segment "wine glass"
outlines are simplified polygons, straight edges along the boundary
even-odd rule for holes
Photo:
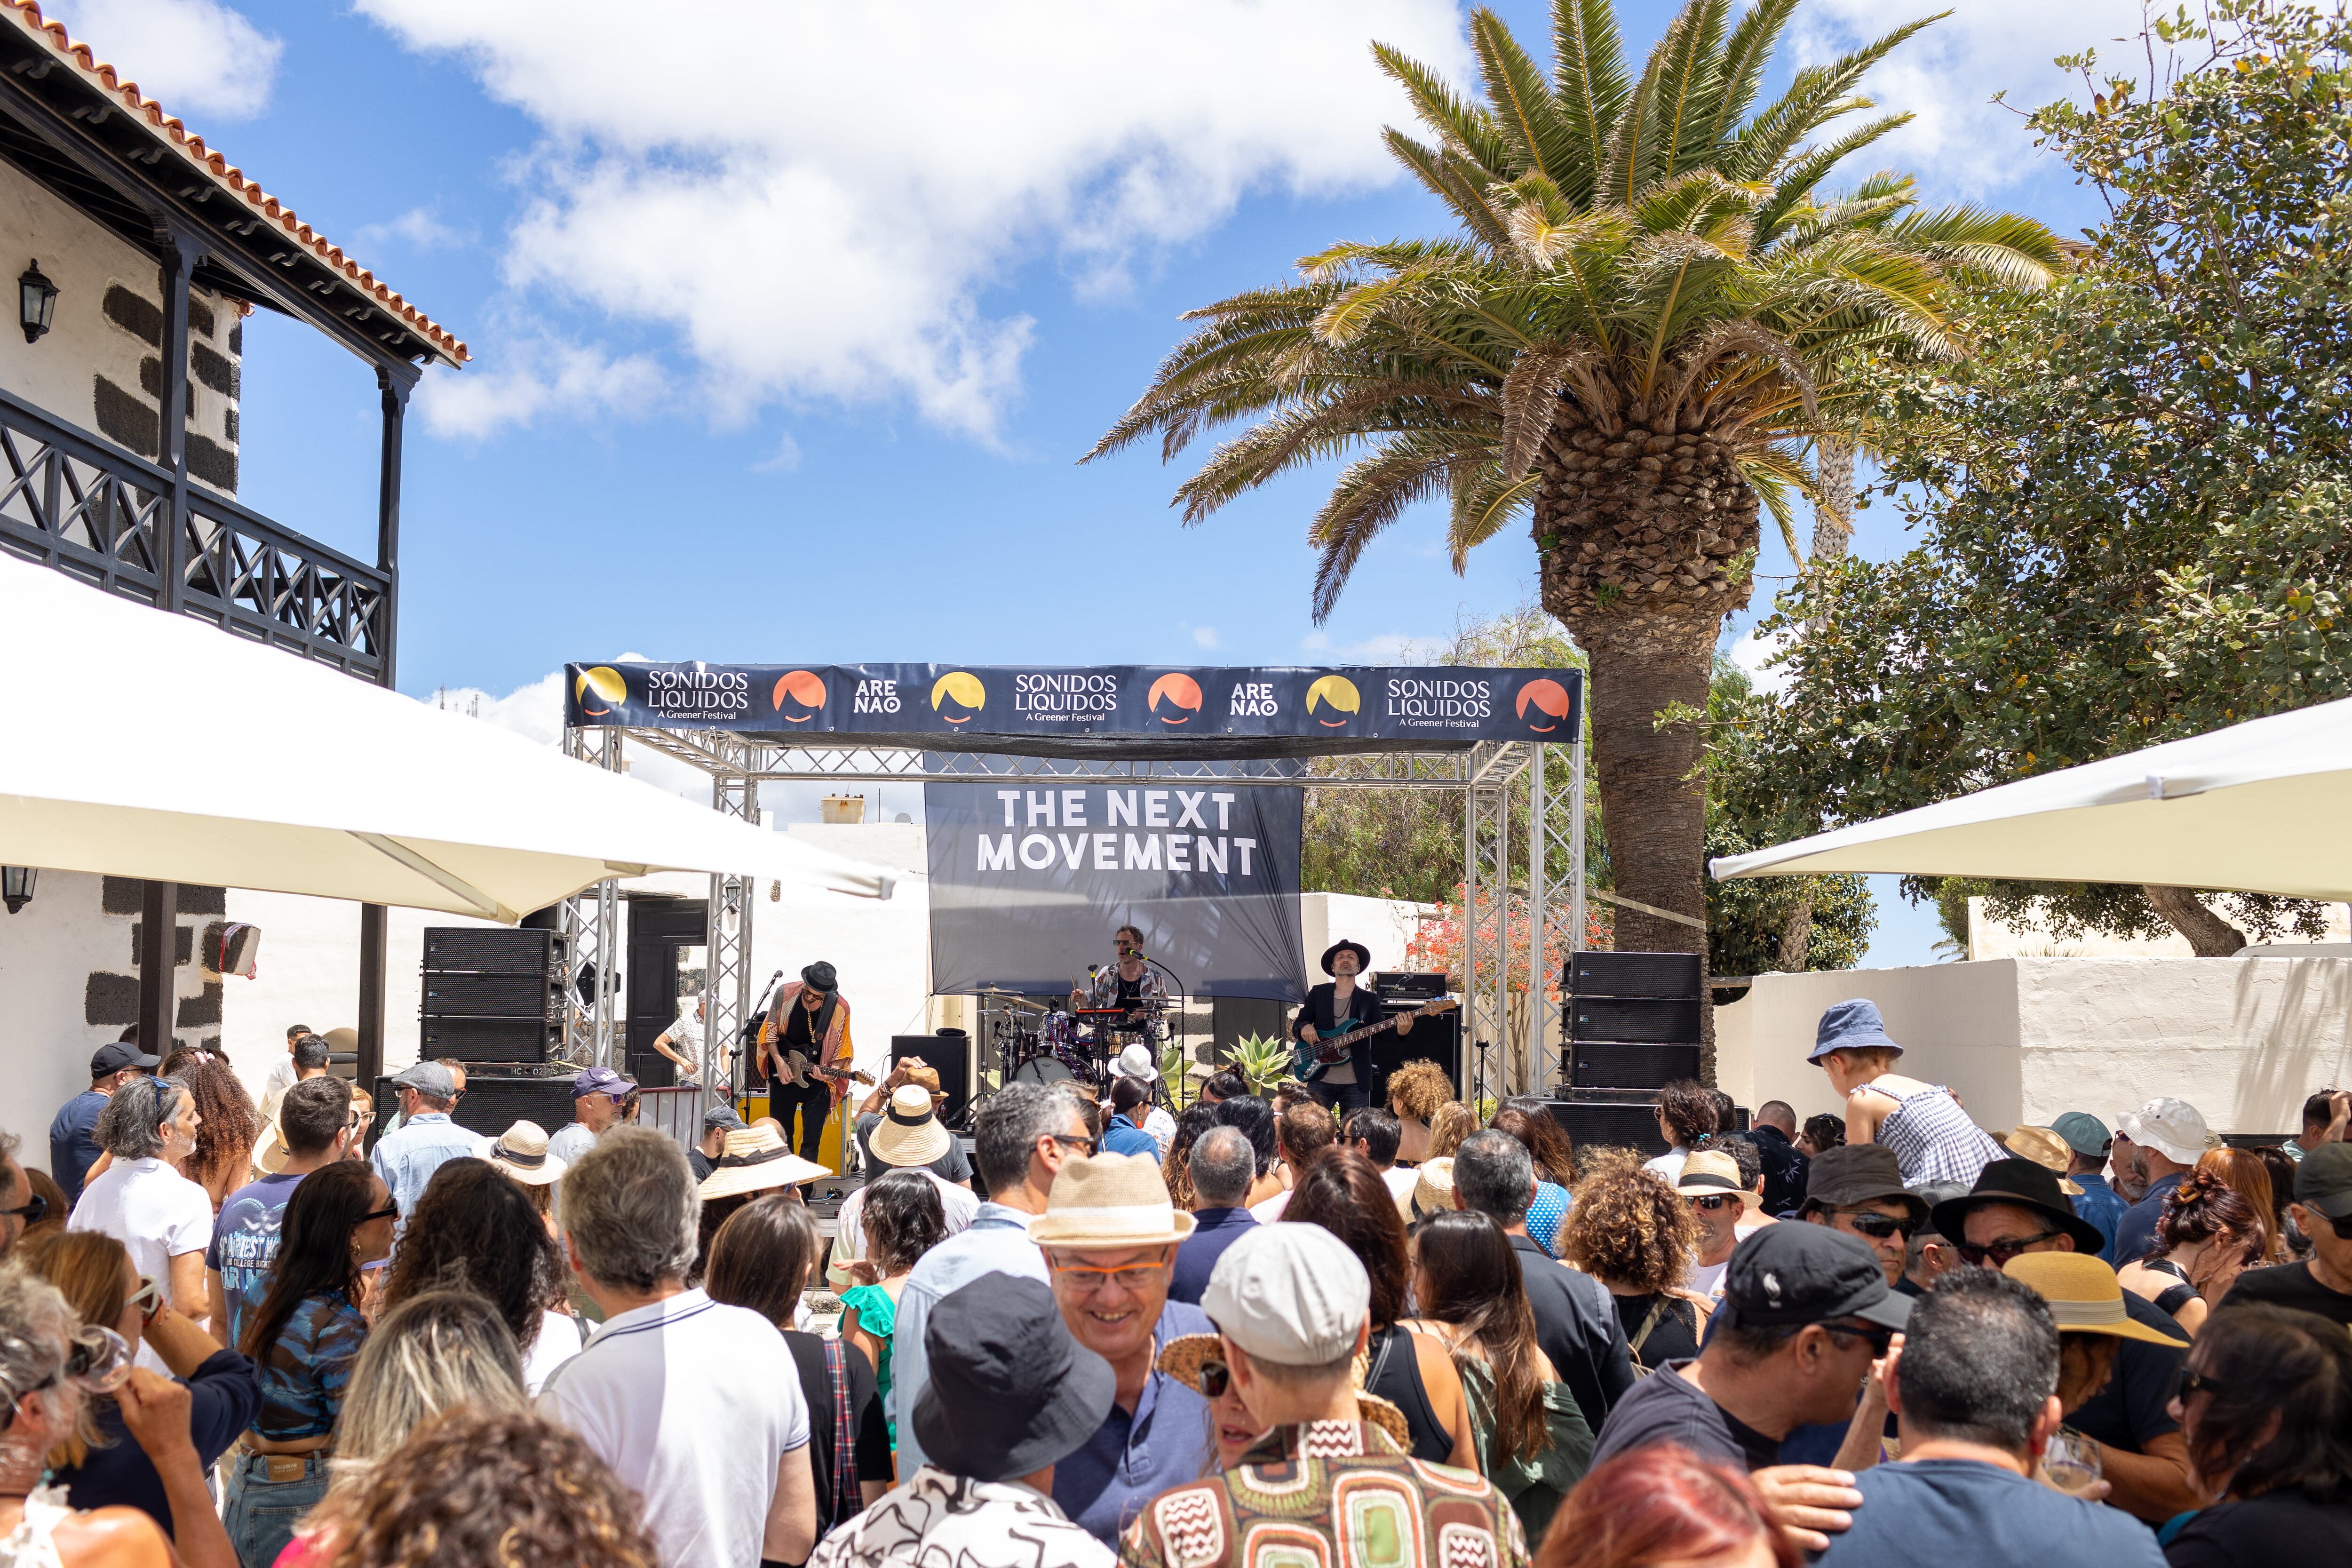
[[[2071,1428],[2062,1426],[2052,1437],[2043,1454],[2043,1473],[2048,1481],[2058,1489],[2078,1497],[2103,1478],[2103,1464],[2098,1442]]]

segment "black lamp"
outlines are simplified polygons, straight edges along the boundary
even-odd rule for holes
[[[27,344],[36,342],[51,329],[58,291],[55,285],[39,270],[36,259],[20,277],[20,318]]]
[[[36,868],[8,866],[0,868],[0,903],[5,903],[7,912],[12,915],[19,911],[33,898],[37,876]]]

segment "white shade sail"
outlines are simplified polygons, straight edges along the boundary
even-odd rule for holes
[[[2342,700],[2222,729],[1711,863],[1717,879],[1860,872],[2141,884],[2243,890],[2331,900],[2352,898],[2352,700]]]
[[[82,585],[52,570],[0,555],[0,668],[14,672],[0,728],[0,864],[299,893],[511,921],[606,878],[667,869],[733,874],[808,891],[887,898],[891,879],[472,718],[434,708],[275,648]]]

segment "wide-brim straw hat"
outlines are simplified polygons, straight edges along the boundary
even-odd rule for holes
[[[549,1133],[536,1122],[525,1120],[513,1123],[494,1143],[488,1156],[490,1163],[526,1185],[549,1185],[559,1180],[568,1168],[567,1161],[549,1154]]]
[[[1028,1239],[1042,1246],[1106,1248],[1140,1247],[1181,1242],[1196,1228],[1195,1216],[1173,1207],[1157,1161],[1144,1155],[1105,1153],[1066,1161],[1055,1176],[1045,1213],[1030,1223]]]
[[[1751,1213],[1761,1207],[1761,1196],[1740,1184],[1738,1163],[1728,1154],[1702,1150],[1687,1156],[1674,1188],[1676,1194],[1691,1197],[1733,1194],[1741,1200],[1744,1210]]]
[[[1216,1333],[1181,1335],[1168,1342],[1155,1363],[1158,1370],[1206,1397],[1200,1385],[1201,1368],[1206,1363],[1226,1360],[1222,1340]],[[1407,1418],[1399,1405],[1363,1390],[1359,1384],[1356,1393],[1360,1417],[1364,1423],[1379,1427],[1402,1447],[1409,1449],[1412,1441]]]
[[[877,1160],[894,1167],[925,1167],[944,1156],[951,1146],[950,1136],[938,1119],[932,1093],[919,1084],[908,1083],[894,1090],[882,1122],[871,1133],[868,1145]]]
[[[698,1197],[706,1201],[814,1181],[833,1174],[828,1168],[793,1154],[775,1126],[756,1124],[749,1129],[728,1131],[721,1154],[715,1160],[713,1172],[698,1187]]]
[[[2021,1253],[2004,1266],[2003,1272],[2032,1288],[2044,1299],[2060,1332],[2090,1332],[2144,1342],[2179,1350],[2185,1342],[2130,1318],[2116,1271],[2108,1263],[2083,1252]]]
[[[2011,1154],[2032,1160],[2059,1175],[2061,1191],[2071,1197],[2082,1195],[2083,1188],[2066,1176],[2073,1152],[2063,1137],[2050,1127],[2024,1123],[2011,1130],[2005,1136],[2005,1146]]]
[[[251,1157],[252,1166],[267,1176],[280,1173],[290,1156],[290,1151],[284,1142],[278,1123],[274,1119],[266,1124],[254,1146]]]
[[[1417,1169],[1417,1180],[1411,1197],[1411,1207],[1422,1217],[1454,1209],[1454,1158],[1449,1155],[1423,1162]]]

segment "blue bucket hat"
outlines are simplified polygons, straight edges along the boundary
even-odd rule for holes
[[[1903,1047],[1886,1036],[1881,1014],[1874,1002],[1866,999],[1852,999],[1836,1003],[1823,1012],[1818,1026],[1816,1044],[1807,1059],[1814,1063],[1834,1050],[1875,1047],[1902,1052]]]

